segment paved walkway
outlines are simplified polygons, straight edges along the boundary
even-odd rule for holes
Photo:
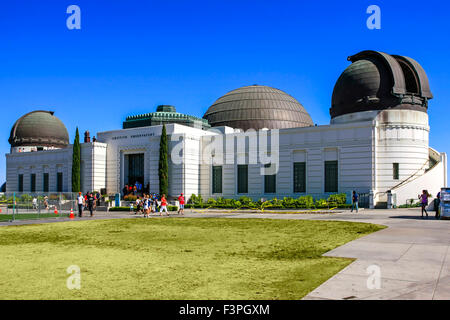
[[[420,210],[397,210],[388,212],[379,211],[366,213],[358,215],[358,219],[348,218],[345,214],[335,218],[351,221],[369,222],[388,226],[388,228],[348,243],[325,254],[326,256],[356,258],[357,260],[309,294],[305,299],[398,299],[405,300],[418,299],[422,300],[441,299],[450,300],[450,221],[430,219],[425,221],[420,218]],[[368,289],[367,282],[369,275],[367,268],[373,265],[379,266],[381,274],[381,289]]]
[[[367,210],[361,211],[357,214],[345,211],[334,214],[256,214],[237,212],[186,212],[185,216],[179,217],[196,218],[205,217],[291,219],[329,220],[375,223],[388,226],[388,228],[348,243],[325,254],[325,256],[355,258],[354,262],[310,293],[305,299],[450,299],[450,221],[434,220],[434,214],[427,220],[420,219],[420,209],[398,209],[396,210]],[[367,285],[368,276],[367,268],[374,265],[380,267],[381,275],[381,289],[369,289]],[[92,218],[88,217],[76,220],[130,218],[138,217],[127,213],[100,213]],[[13,225],[66,221],[70,219],[48,219],[37,221],[15,221]],[[0,225],[11,225],[11,223],[0,223]]]

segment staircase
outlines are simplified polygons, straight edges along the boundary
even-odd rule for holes
[[[387,202],[377,202],[375,206],[375,209],[387,209]]]

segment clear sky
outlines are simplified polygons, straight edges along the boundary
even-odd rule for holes
[[[177,106],[177,111],[201,117],[210,105],[223,94],[240,86],[256,84],[272,86],[287,92],[301,102],[317,124],[328,124],[332,92],[336,80],[349,63],[345,58],[362,50],[375,50],[412,57],[421,63],[428,75],[434,98],[429,105],[430,127],[430,145],[439,151],[450,153],[449,125],[450,77],[450,3],[442,0],[394,0],[308,1],[218,0],[196,1],[77,0],[33,1],[15,0],[2,2],[0,6],[0,106],[1,110],[0,149],[2,154],[9,152],[8,138],[12,125],[23,114],[38,109],[52,110],[66,125],[73,141],[76,125],[83,132],[88,129],[93,136],[99,131],[119,129],[126,116],[154,111],[158,104],[171,104]],[[81,30],[68,30],[66,9],[71,3],[81,7]],[[366,25],[368,6],[373,4],[381,7],[381,30],[369,30]],[[0,156],[0,185],[5,181],[5,157]]]

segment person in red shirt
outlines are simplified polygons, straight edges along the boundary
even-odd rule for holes
[[[169,214],[168,215],[167,205],[167,201],[165,197],[165,194],[163,194],[161,198],[161,202],[160,215],[161,216],[163,211],[165,211],[168,216]]]
[[[179,206],[178,214],[183,214],[184,216],[184,210],[185,200],[182,192],[181,194],[178,198],[179,203],[180,207]]]

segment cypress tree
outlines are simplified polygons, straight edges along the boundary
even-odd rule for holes
[[[162,132],[160,140],[159,165],[159,185],[160,195],[164,194],[168,197],[168,143],[166,129],[165,125],[163,125]]]
[[[81,149],[78,126],[76,132],[75,138],[73,146],[73,153],[72,174],[72,192],[80,192],[81,190]]]

